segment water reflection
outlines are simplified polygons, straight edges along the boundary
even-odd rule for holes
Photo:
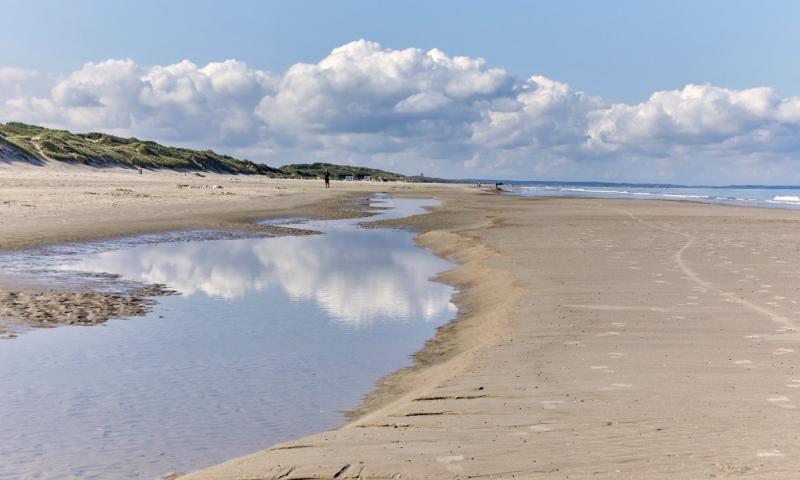
[[[355,405],[380,376],[410,364],[408,355],[419,349],[440,325],[452,319],[451,288],[428,279],[450,265],[414,245],[409,232],[356,228],[357,220],[307,223],[325,235],[134,244],[131,240],[94,247],[71,245],[69,255],[35,259],[37,265],[53,258],[65,268],[118,273],[131,280],[165,283],[185,295],[162,297],[147,316],[110,322],[102,328],[72,327],[33,330],[12,341],[0,342],[0,479],[152,479],[171,471],[193,470],[342,423],[342,411]],[[425,202],[398,201],[378,218],[394,217],[422,212]]]
[[[451,287],[429,281],[431,276],[448,268],[448,263],[415,246],[410,233],[356,227],[358,223],[404,217],[425,212],[425,207],[436,205],[437,201],[414,199],[391,199],[381,194],[372,198],[370,206],[382,208],[377,215],[366,220],[359,219],[290,223],[295,227],[322,231],[323,235],[147,244],[93,254],[59,268],[66,270],[117,274],[128,280],[164,284],[186,296],[198,294],[230,300],[275,287],[282,289],[290,298],[297,300],[314,300],[333,320],[350,327],[362,326],[377,320],[431,319],[456,309],[450,301]]]
[[[451,292],[448,286],[428,281],[431,276],[448,267],[445,262],[414,246],[409,233],[352,228],[331,230],[323,235],[145,245],[123,250],[100,253],[68,266],[81,271],[116,273],[129,280],[164,284],[187,296],[198,294],[232,300],[276,286],[294,299],[316,301],[333,319],[351,326],[363,325],[377,318],[401,320],[411,318],[430,319],[454,308],[450,301]]]

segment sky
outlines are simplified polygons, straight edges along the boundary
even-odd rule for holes
[[[273,165],[317,161],[356,164],[450,178],[498,178],[707,183],[800,183],[800,63],[798,59],[800,2],[790,1],[491,1],[294,1],[73,1],[0,0],[0,122],[22,121],[81,132],[98,131],[217,151]]]

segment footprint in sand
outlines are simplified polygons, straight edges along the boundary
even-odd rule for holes
[[[778,457],[783,457],[786,455],[776,449],[772,449],[770,450],[759,450],[756,455],[756,456],[761,458]]]
[[[795,377],[791,377],[786,381],[788,382],[785,386],[789,388],[800,388],[800,378]]]
[[[790,348],[784,348],[782,347],[777,349],[772,352],[773,355],[781,355],[793,353],[795,352],[795,350]]]
[[[781,408],[788,409],[795,409],[796,407],[791,401],[788,397],[779,395],[767,398],[767,401],[776,406]]]
[[[548,425],[540,424],[536,424],[538,425],[532,425],[528,427],[531,430],[535,432],[548,432],[553,431],[553,427]]]
[[[564,401],[562,400],[546,400],[540,402],[545,410],[551,410],[555,409],[560,405],[564,403]]]
[[[463,471],[463,467],[452,463],[457,462],[463,461],[465,457],[462,455],[455,455],[453,456],[449,456],[437,457],[436,460],[439,463],[443,464],[448,471],[454,473],[459,473]]]
[[[612,391],[619,390],[628,389],[632,387],[632,384],[624,383],[614,383],[609,386],[602,387],[598,390],[603,391]]]
[[[614,373],[615,371],[607,366],[603,365],[593,365],[589,367],[591,368],[589,369],[601,371],[605,373]]]

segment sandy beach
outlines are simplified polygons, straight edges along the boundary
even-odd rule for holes
[[[422,233],[418,242],[461,264],[441,278],[461,288],[457,301],[462,314],[418,355],[418,367],[387,378],[346,427],[280,445],[184,477],[194,479],[353,478],[796,478],[799,466],[796,434],[797,348],[796,248],[792,239],[798,227],[797,212],[726,207],[677,202],[570,199],[526,199],[488,194],[436,194],[447,203],[432,214],[410,221]]]
[[[94,240],[165,231],[198,229],[247,231],[281,234],[302,234],[307,232],[253,224],[254,220],[278,217],[336,218],[362,215],[359,204],[369,192],[414,190],[423,191],[433,187],[398,183],[384,184],[373,182],[334,182],[334,188],[324,189],[321,181],[283,180],[254,176],[182,173],[167,170],[139,172],[132,169],[99,169],[51,163],[43,167],[0,163],[0,251],[20,250],[68,242]],[[153,301],[149,297],[172,293],[158,285],[118,295],[64,290],[29,282],[25,277],[10,277],[0,272],[0,316],[13,323],[37,326],[53,326],[59,324],[98,324],[119,316],[142,315]],[[13,334],[13,330],[0,326],[0,335]]]
[[[800,212],[720,206],[684,202],[513,197],[467,186],[338,182],[327,192],[316,182],[211,175],[199,177],[173,173],[49,169],[0,169],[0,250],[11,250],[64,242],[176,229],[205,228],[241,228],[256,219],[277,216],[336,216],[347,203],[369,192],[384,191],[394,196],[435,197],[444,203],[429,214],[393,222],[418,231],[417,243],[458,264],[439,280],[457,286],[458,319],[442,328],[415,357],[415,366],[390,375],[350,413],[352,420],[343,427],[286,443],[181,477],[187,479],[409,478],[796,478],[800,467],[796,415],[800,383],[797,322],[800,317],[796,265],[800,258],[796,243]],[[0,284],[6,295],[19,286]]]

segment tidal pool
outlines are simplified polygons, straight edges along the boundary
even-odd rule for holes
[[[453,288],[430,279],[452,265],[414,245],[411,232],[359,227],[358,223],[422,213],[432,201],[374,198],[374,207],[384,207],[377,216],[366,219],[291,223],[324,232],[311,236],[172,241],[162,243],[127,241],[70,249],[70,255],[52,255],[37,269],[59,273],[56,278],[87,272],[119,274],[128,282],[162,283],[182,294],[163,298],[147,316],[112,321],[103,326],[33,329],[0,345],[0,479],[151,479],[173,471],[186,472],[343,423],[343,411],[356,405],[379,377],[411,363],[409,355],[420,348],[438,326],[454,318]],[[11,269],[15,259],[4,258],[2,265]],[[32,254],[17,256],[28,263]]]

